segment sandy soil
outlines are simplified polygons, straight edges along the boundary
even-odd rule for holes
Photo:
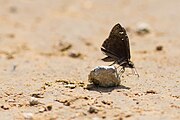
[[[0,0],[0,80],[1,84],[0,89],[0,120],[21,120],[25,119],[44,120],[55,120],[88,119],[99,120],[103,119],[126,120],[180,120],[180,115],[180,46],[180,13],[180,0],[148,0],[144,1],[140,0],[116,0],[112,1],[108,0],[48,0]],[[132,72],[128,68],[121,79],[121,86],[113,88],[88,88],[88,75],[91,69],[99,65],[106,65],[110,64],[99,60],[104,56],[100,50],[101,44],[108,36],[110,30],[116,23],[120,23],[127,28],[130,40],[132,60],[135,64],[140,76],[128,75]],[[147,23],[149,26],[149,33],[142,35],[136,33],[138,23]]]

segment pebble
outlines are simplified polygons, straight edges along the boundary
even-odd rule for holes
[[[24,119],[27,120],[33,120],[33,113],[23,113]]]
[[[58,43],[59,44],[54,47],[59,51],[63,52],[68,50],[73,46],[71,44],[66,42],[61,41]]]
[[[40,102],[39,103],[38,98],[32,97],[31,98],[29,102],[31,106],[38,105]]]
[[[52,109],[52,105],[47,105],[46,108],[46,110],[51,111]]]
[[[36,93],[32,93],[31,96],[37,98],[44,98],[43,94],[45,93],[37,92]]]
[[[39,107],[39,113],[42,113],[46,111],[46,108],[45,107],[41,107],[40,109]]]
[[[117,72],[117,69],[113,66],[98,66],[94,68],[90,73],[88,77],[89,82],[102,87],[109,87],[118,86],[120,83],[120,78]]]
[[[146,94],[157,94],[157,92],[153,90],[150,90],[146,91]]]
[[[81,53],[71,52],[70,51],[69,56],[73,58],[78,58],[82,56],[82,54]]]
[[[160,45],[156,47],[156,51],[162,51],[163,50],[163,46]]]
[[[99,111],[94,107],[90,107],[88,111],[90,113],[97,113]]]
[[[145,23],[142,22],[142,23],[137,24],[136,33],[139,35],[144,35],[150,33],[150,28],[149,24]]]
[[[15,102],[15,99],[9,99],[6,101],[11,102]]]
[[[68,85],[64,85],[64,87],[72,89],[73,89],[77,86],[74,84],[66,84]]]
[[[9,110],[10,106],[11,105],[5,104],[0,107],[5,110]]]

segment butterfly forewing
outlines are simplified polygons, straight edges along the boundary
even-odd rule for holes
[[[125,30],[120,24],[116,24],[112,29],[109,36],[104,42],[102,45],[102,47],[104,50],[104,51],[101,49],[106,55],[111,57],[116,56],[114,59],[115,61],[118,57],[118,59],[130,59],[130,55],[129,40]],[[113,56],[107,55],[109,54],[113,54]],[[105,53],[108,52],[110,53]]]

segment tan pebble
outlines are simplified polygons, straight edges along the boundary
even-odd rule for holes
[[[23,113],[24,119],[27,120],[33,120],[33,113]]]
[[[39,103],[38,98],[32,97],[31,98],[29,102],[31,106],[38,105],[40,102]]]

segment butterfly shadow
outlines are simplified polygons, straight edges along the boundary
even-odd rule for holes
[[[89,84],[89,86],[88,84],[86,89],[90,91],[104,92],[112,92],[113,90],[120,89],[124,89],[128,90],[131,88],[123,85],[119,85],[114,87],[101,87],[93,84]]]

